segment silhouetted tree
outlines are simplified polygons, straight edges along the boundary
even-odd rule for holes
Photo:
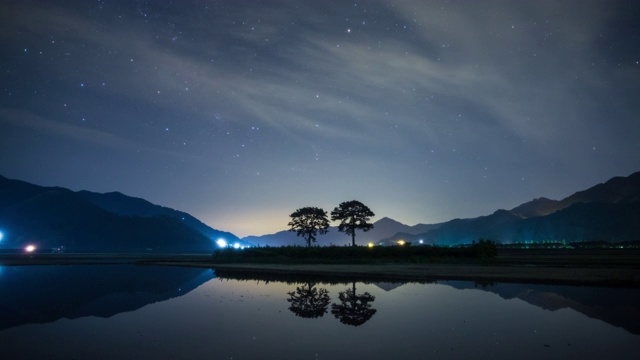
[[[311,247],[311,242],[316,242],[316,234],[325,234],[328,232],[329,222],[327,216],[327,212],[320,208],[314,207],[303,207],[290,214],[292,221],[287,224],[291,227],[288,231],[296,231],[297,236],[302,236],[307,243],[307,247]]]
[[[340,304],[335,303],[331,305],[331,312],[341,323],[354,326],[360,326],[369,320],[378,310],[371,308],[371,304],[375,299],[375,297],[367,292],[361,295],[356,295],[356,287],[354,281],[352,289],[348,289],[343,292],[339,292],[339,296]]]
[[[375,215],[367,206],[356,200],[343,202],[331,212],[331,221],[340,220],[339,229],[340,232],[344,232],[352,237],[352,246],[355,246],[355,231],[358,229],[366,232],[370,230],[374,227],[373,224],[369,223],[371,217]]]
[[[286,300],[291,304],[289,310],[297,316],[305,318],[315,318],[322,317],[327,311],[330,302],[329,293],[325,288],[316,288],[314,283],[307,283],[305,288],[305,286],[296,287],[296,291],[287,293],[290,297]]]

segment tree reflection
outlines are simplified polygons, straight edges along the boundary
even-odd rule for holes
[[[339,298],[340,304],[335,303],[331,305],[331,312],[341,323],[354,326],[360,326],[369,320],[378,310],[371,308],[371,304],[375,299],[375,297],[367,292],[361,295],[356,295],[356,289],[355,282],[353,282],[353,287],[343,292],[339,292]]]
[[[297,316],[305,318],[315,318],[322,317],[327,311],[330,302],[329,293],[325,288],[316,288],[314,283],[306,283],[308,284],[296,288],[295,292],[290,292],[286,293],[290,296],[287,300],[290,304],[289,310],[293,312]]]

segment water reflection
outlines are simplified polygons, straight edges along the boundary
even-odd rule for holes
[[[335,303],[331,305],[331,313],[344,324],[354,326],[360,326],[369,320],[378,311],[372,308],[372,303],[376,298],[368,292],[358,295],[356,292],[356,284],[354,281],[351,288],[339,293],[339,299],[340,303]]]
[[[321,317],[326,313],[331,300],[330,299],[328,290],[324,288],[316,288],[315,283],[309,282],[304,285],[296,287],[296,291],[288,292],[289,297],[287,300],[290,304],[289,310],[297,316],[304,318],[316,318]]]
[[[371,306],[376,297],[367,292],[358,295],[356,291],[356,283],[354,280],[352,287],[338,293],[338,302],[331,304],[331,314],[343,324],[354,326],[360,326],[369,320],[378,311]],[[317,318],[321,317],[326,313],[331,302],[329,291],[325,288],[318,288],[314,282],[306,282],[308,283],[296,287],[295,291],[287,292],[289,296],[286,300],[290,303],[289,310],[297,316],[304,318]]]
[[[62,318],[72,319],[90,316],[107,318],[123,312],[133,311],[153,303],[184,295],[214,277],[213,271],[209,269],[156,267],[125,265],[100,265],[94,266],[76,265],[64,266],[8,266],[3,268],[0,280],[0,308],[2,312],[0,319],[0,330],[25,324],[52,322]]]
[[[504,299],[519,299],[544,310],[555,311],[566,309],[572,309],[592,318],[601,320],[615,326],[623,328],[631,333],[640,335],[640,291],[632,288],[605,288],[555,285],[507,283],[494,283],[490,282],[476,283],[461,281],[446,281],[441,283],[461,290],[474,288],[497,294]]]
[[[640,335],[640,290],[631,288],[606,288],[537,284],[497,283],[490,281],[424,281],[415,283],[425,284],[436,283],[460,290],[474,289],[496,294],[504,299],[519,299],[542,309],[552,311],[571,309],[590,317],[624,329],[633,334]],[[375,297],[367,292],[357,296],[356,283],[374,284],[379,288],[388,292],[403,286],[404,282],[379,282],[377,278],[362,278],[311,276],[295,274],[263,274],[251,272],[238,272],[223,270],[216,271],[217,277],[239,280],[249,280],[271,282],[278,282],[294,285],[306,282],[307,287],[296,288],[296,291],[287,294],[295,293],[299,296],[306,293],[310,298],[314,294],[309,287],[309,283],[316,289],[318,285],[352,285],[349,289],[338,293],[338,302],[331,304],[331,313],[343,324],[357,326],[364,324],[378,311],[371,307]],[[311,318],[320,317],[326,313],[326,309],[321,308],[319,299],[307,299],[311,303],[303,305],[310,308],[312,300],[318,308],[318,316],[306,316]],[[289,309],[298,316],[305,317],[293,310]],[[315,291],[327,291],[321,288]],[[322,304],[326,303],[324,296]]]
[[[26,317],[16,313],[49,314],[45,322],[35,324],[44,317],[32,317],[29,324],[0,329],[0,351],[2,358],[39,359],[235,359],[438,359],[465,358],[570,359],[640,359],[639,337],[627,323],[638,320],[638,289],[613,289],[517,284],[440,281],[433,283],[381,283],[378,279],[271,276],[239,274],[216,271],[216,279],[211,270],[125,266],[108,267],[102,265],[66,267],[5,267],[0,282],[0,319]]]

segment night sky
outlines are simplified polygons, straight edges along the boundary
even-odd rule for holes
[[[243,236],[263,234],[285,229],[291,212],[302,206],[318,206],[330,211],[341,202],[356,199],[369,206],[379,218],[387,216],[407,224],[444,222],[453,218],[486,215],[499,208],[510,208],[540,196],[558,199],[616,176],[626,176],[640,169],[640,1],[356,1],[48,1],[15,1],[0,3],[0,175],[43,185],[101,192],[117,191],[190,213],[211,226]]]

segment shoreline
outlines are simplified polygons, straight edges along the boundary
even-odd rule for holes
[[[325,277],[351,279],[363,279],[379,281],[422,281],[455,280],[481,282],[505,282],[593,286],[624,287],[640,288],[640,270],[627,268],[604,268],[529,266],[485,265],[465,264],[221,264],[196,262],[144,261],[141,265],[204,267],[222,271],[231,278],[235,274],[259,278],[261,274],[279,277],[296,276]]]
[[[308,264],[256,263],[214,263],[210,255],[198,254],[168,254],[164,255],[134,254],[54,254],[26,255],[0,255],[0,266],[104,265],[113,264],[127,264],[145,266],[171,266],[209,268],[224,274],[223,277],[276,278],[306,277],[375,281],[383,281],[398,282],[452,280],[483,282],[506,282],[640,288],[640,264],[636,255],[629,258],[609,257],[605,256],[596,261],[592,257],[587,260],[578,258],[569,259],[564,257],[551,259],[547,257],[533,256],[525,260],[511,257],[487,263],[458,262],[342,264],[326,264],[318,263]]]

